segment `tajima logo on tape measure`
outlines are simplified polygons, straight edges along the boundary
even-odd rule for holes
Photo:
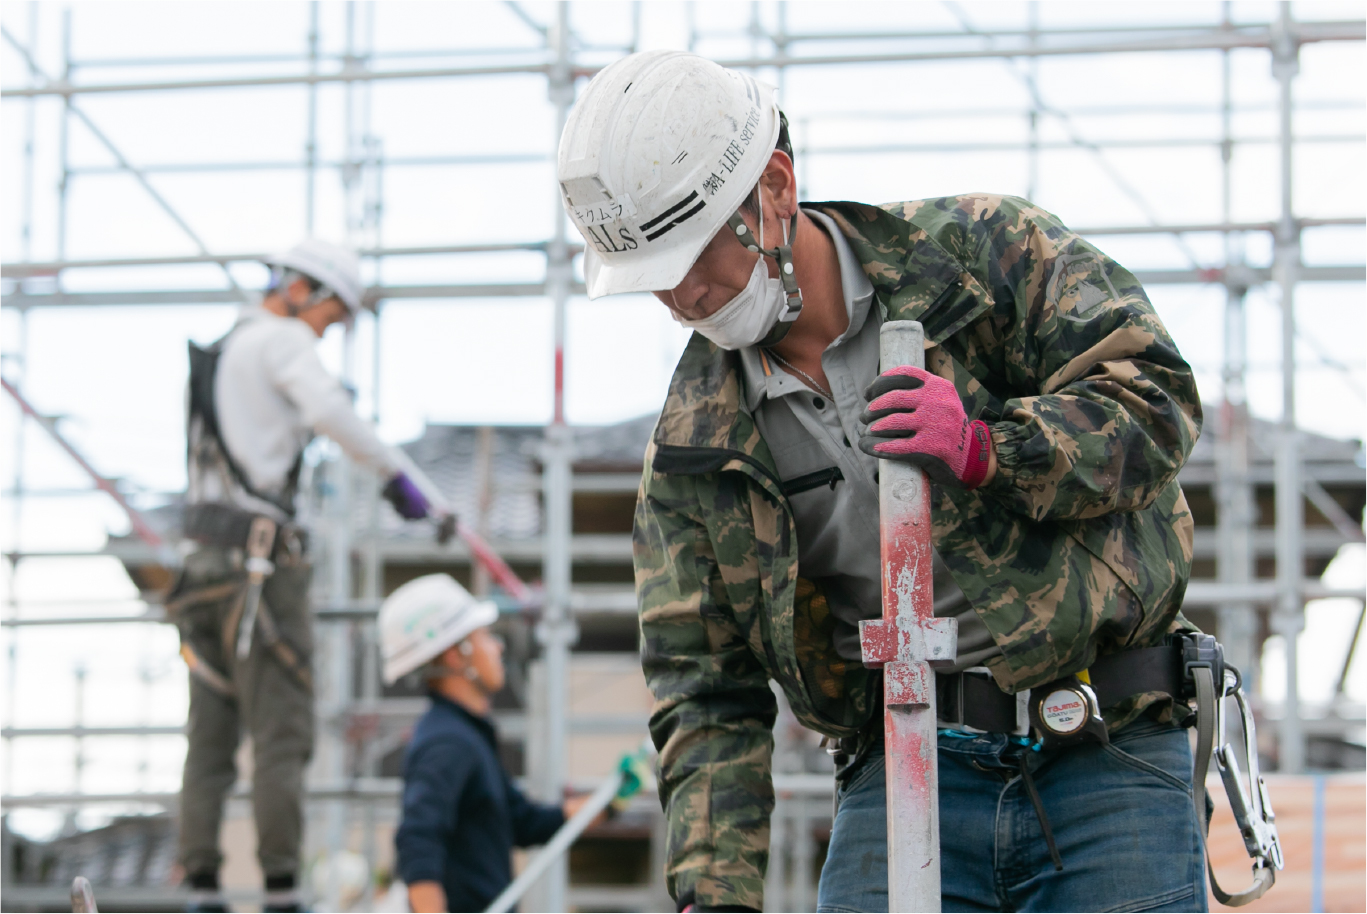
[[[1053,732],[1064,734],[1076,731],[1085,724],[1088,711],[1087,702],[1083,696],[1073,690],[1057,690],[1047,695],[1041,706],[1041,719],[1043,724]]]

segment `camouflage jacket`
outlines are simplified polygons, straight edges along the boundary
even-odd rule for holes
[[[1154,642],[1173,626],[1191,567],[1192,523],[1176,476],[1199,434],[1201,412],[1194,378],[1134,276],[1046,212],[1016,197],[963,196],[873,207],[854,203],[817,204],[838,223],[871,281],[883,319],[916,319],[926,327],[926,368],[955,382],[968,415],[990,425],[1000,467],[992,483],[972,492],[938,489],[932,503],[934,545],[1004,653],[991,664],[995,679],[1010,692],[1087,668],[1098,654]],[[667,881],[674,898],[692,894],[700,904],[761,907],[773,792],[770,769],[776,702],[767,680],[776,680],[802,724],[832,737],[856,733],[877,706],[878,673],[839,658],[830,642],[834,621],[818,588],[798,576],[797,531],[772,458],[744,404],[738,359],[695,333],[679,362],[647,455],[634,523],[634,560],[645,676],[656,700],[649,726],[660,755],[660,789],[668,820]]]

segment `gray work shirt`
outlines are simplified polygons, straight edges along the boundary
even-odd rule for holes
[[[837,621],[833,644],[841,657],[859,662],[861,654],[857,622],[882,616],[877,460],[858,449],[859,417],[867,405],[862,393],[879,372],[881,314],[874,300],[874,289],[837,225],[824,214],[807,208],[806,213],[832,238],[838,258],[849,326],[822,354],[822,364],[834,402],[816,391],[794,371],[789,371],[771,354],[751,346],[740,353],[747,404],[774,459],[796,520],[800,575],[819,584]],[[957,670],[979,665],[1000,650],[937,555],[934,574],[935,616],[954,616],[959,622]]]

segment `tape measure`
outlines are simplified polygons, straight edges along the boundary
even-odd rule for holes
[[[1029,712],[1031,728],[1037,740],[1045,750],[1086,742],[1095,742],[1104,745],[1109,742],[1106,726],[1101,714],[1096,696],[1090,685],[1077,676],[1069,676],[1031,690]]]

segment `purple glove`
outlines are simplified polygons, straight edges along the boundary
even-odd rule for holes
[[[982,420],[969,421],[953,383],[919,368],[904,366],[884,372],[864,391],[869,404],[860,421],[868,426],[868,432],[859,439],[860,449],[873,456],[907,463],[922,468],[935,483],[972,490],[981,484],[988,470],[993,446],[988,428]]]
[[[429,500],[406,474],[399,472],[387,483],[382,492],[383,496],[388,500],[400,516],[409,520],[415,520],[427,517],[431,508]]]

